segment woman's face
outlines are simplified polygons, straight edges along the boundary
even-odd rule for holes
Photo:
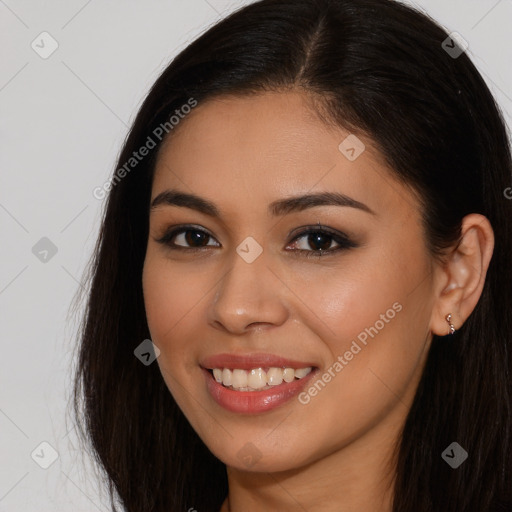
[[[152,340],[161,352],[157,361],[170,392],[198,434],[214,454],[230,467],[255,471],[280,471],[299,467],[364,445],[370,457],[372,447],[390,445],[406,416],[420,377],[431,337],[430,325],[434,302],[434,267],[425,245],[418,204],[412,193],[393,178],[380,155],[365,137],[354,138],[341,129],[326,126],[313,112],[303,94],[289,92],[213,100],[199,105],[178,125],[159,156],[153,183],[149,236],[143,276],[144,299]],[[297,196],[332,194],[322,198],[279,204]],[[174,196],[176,192],[197,196],[201,203]]]

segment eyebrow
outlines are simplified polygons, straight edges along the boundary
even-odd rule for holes
[[[280,216],[318,206],[329,206],[350,207],[362,210],[373,215],[377,214],[365,204],[343,194],[336,192],[321,192],[316,193],[289,197],[275,201],[269,204],[268,209],[269,213],[273,216]],[[208,200],[194,194],[182,192],[177,190],[167,190],[157,195],[151,203],[151,210],[163,205],[184,207],[196,210],[206,215],[213,217],[221,217],[221,211],[215,204]]]

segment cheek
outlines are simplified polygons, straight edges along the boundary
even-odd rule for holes
[[[345,354],[350,361],[358,359],[359,363],[351,366],[390,365],[389,361],[394,360],[394,365],[402,360],[404,367],[408,364],[414,366],[425,341],[432,303],[430,272],[430,263],[421,243],[407,243],[388,244],[383,239],[379,250],[362,251],[355,257],[345,258],[342,265],[313,280],[302,283],[302,291],[314,315],[308,314],[321,329],[320,336],[326,343],[333,360]]]
[[[160,354],[156,361],[168,389],[175,400],[184,412],[188,412],[192,405],[188,403],[188,396],[184,389],[190,389],[189,378],[199,379],[193,353],[187,337],[184,332],[191,327],[187,323],[193,315],[194,307],[200,300],[197,296],[198,290],[191,286],[190,278],[186,279],[184,273],[176,271],[176,267],[149,248],[144,265],[142,282],[147,322],[152,341],[160,349]]]
[[[194,346],[190,345],[190,333],[193,328],[190,323],[194,321],[194,312],[204,297],[207,288],[202,288],[200,278],[191,279],[190,275],[180,270],[178,266],[148,250],[143,272],[143,288],[147,322],[153,343],[160,349],[161,353],[157,360],[168,386],[173,390],[171,375],[181,378],[185,377],[192,371],[196,371]]]
[[[404,313],[400,312],[413,297],[410,293],[414,287],[414,283],[420,283],[425,277],[426,270],[420,259],[416,266],[408,268],[403,256],[399,259],[391,252],[365,251],[343,259],[341,264],[312,273],[311,280],[299,275],[289,276],[294,292],[304,303],[302,317],[308,319],[310,329],[317,331],[322,339],[329,342],[332,356],[341,354],[349,349],[352,340],[359,339],[362,343],[373,334],[391,330],[389,326],[399,324],[403,321]]]
[[[323,311],[323,318],[330,329],[324,331],[333,363],[328,368],[336,377],[326,376],[333,384],[325,395],[325,401],[342,403],[355,414],[351,417],[345,417],[341,420],[348,427],[355,417],[370,419],[374,414],[379,416],[400,397],[409,396],[416,377],[420,377],[422,364],[426,355],[425,346],[427,338],[431,307],[431,282],[429,278],[429,261],[420,250],[415,249],[406,253],[390,246],[388,252],[361,259],[345,273],[334,274],[323,295],[317,293],[315,307],[319,311]]]
[[[155,342],[165,343],[167,339],[172,338],[177,340],[181,339],[173,335],[174,331],[178,329],[180,324],[194,308],[206,291],[200,287],[200,282],[197,278],[191,279],[189,273],[182,272],[179,266],[154,253],[155,251],[148,249],[143,272],[143,283],[144,300],[148,325]]]

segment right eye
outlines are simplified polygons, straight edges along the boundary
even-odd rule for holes
[[[213,239],[211,235],[205,231],[191,226],[188,227],[184,226],[171,229],[165,233],[162,237],[156,240],[159,243],[166,245],[172,250],[197,250],[210,246],[203,243],[210,238]]]

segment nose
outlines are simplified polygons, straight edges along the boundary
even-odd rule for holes
[[[252,329],[257,329],[273,327],[282,325],[289,315],[285,295],[287,288],[268,265],[265,250],[257,259],[250,263],[247,262],[235,252],[231,266],[217,284],[217,289],[209,308],[208,317],[210,325],[218,329],[222,329],[234,334],[242,334]]]

